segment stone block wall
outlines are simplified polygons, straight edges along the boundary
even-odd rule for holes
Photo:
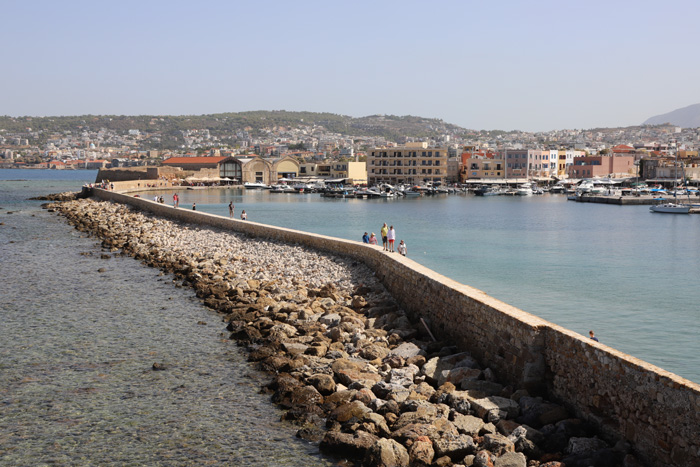
[[[356,259],[368,265],[376,276],[409,313],[425,319],[435,337],[450,337],[474,355],[484,367],[490,367],[502,381],[540,393],[564,404],[579,417],[595,423],[610,440],[623,439],[630,443],[638,455],[652,465],[700,466],[700,385],[685,379],[499,301],[474,288],[458,283],[399,255],[387,255],[379,247],[352,241],[213,215],[184,208],[177,209],[125,194],[94,189],[97,198],[128,204],[163,217],[218,227],[248,234],[306,246]]]
[[[564,402],[569,408],[582,417],[593,422],[611,438],[621,438],[627,440],[653,465],[700,466],[700,385],[694,383],[655,366],[550,323],[545,340],[545,360],[549,375],[547,379],[548,392]]]

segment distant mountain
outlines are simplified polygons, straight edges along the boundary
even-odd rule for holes
[[[664,114],[655,116],[648,119],[643,123],[646,125],[655,125],[668,123],[685,128],[696,128],[700,127],[700,104],[695,104]]]

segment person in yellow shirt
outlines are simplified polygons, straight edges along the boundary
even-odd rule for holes
[[[388,237],[387,239],[388,233],[388,228],[386,223],[384,223],[383,226],[380,231],[380,234],[382,238],[383,246],[383,250],[386,251],[388,250]]]

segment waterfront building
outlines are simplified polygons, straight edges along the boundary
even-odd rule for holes
[[[367,184],[367,167],[366,162],[352,161],[347,161],[345,162],[336,162],[331,165],[331,178],[336,179],[348,179],[354,184]]]
[[[461,157],[462,161],[462,168],[460,172],[460,181],[463,183],[469,180],[494,179],[505,179],[505,161],[502,157],[493,152],[481,150],[483,151],[464,152]]]
[[[557,158],[558,152],[555,150],[541,150],[528,150],[528,176],[535,178],[550,178],[553,174],[556,175]]]
[[[299,176],[304,177],[316,177],[318,174],[318,164],[313,162],[305,162],[300,164],[299,171]]]
[[[218,156],[206,156],[204,157],[172,157],[167,159],[162,162],[162,165],[168,167],[178,167],[184,170],[194,171],[198,171],[202,169],[218,169],[219,165],[226,157]]]
[[[572,149],[561,149],[557,151],[557,162],[556,173],[551,175],[561,179],[566,178],[568,169],[574,162],[574,157],[581,157],[585,155],[585,151]]]
[[[194,179],[213,181],[219,179],[223,179],[239,181],[242,179],[242,163],[239,159],[229,156],[207,156],[205,157],[172,157],[167,159],[162,162],[162,166],[181,169],[186,177],[190,177]]]
[[[245,157],[240,157],[236,158],[242,163],[242,177],[241,181],[244,183],[263,183],[267,185],[276,181],[276,177],[273,177],[273,169],[272,164],[270,161],[257,156],[248,155]]]
[[[635,170],[635,155],[613,154],[615,155],[608,155],[580,156],[574,157],[573,165],[567,167],[567,177],[572,178],[610,177],[618,174],[624,176],[634,176]]]
[[[422,142],[420,143],[408,143],[404,146],[390,147],[380,147],[369,150],[367,157],[367,184],[374,185],[382,183],[394,184],[407,184],[444,183],[447,176],[447,147],[428,147],[428,143]]]
[[[270,178],[273,182],[281,178],[285,178],[292,179],[298,177],[300,165],[296,158],[289,156],[285,156],[280,158],[270,159],[272,173]]]
[[[528,155],[529,151],[526,149],[507,149],[505,150],[499,150],[499,156],[505,160],[505,178],[528,178]]]

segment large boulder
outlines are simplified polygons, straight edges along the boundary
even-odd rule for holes
[[[389,354],[389,350],[386,346],[374,343],[361,347],[360,352],[360,356],[365,359],[369,360],[384,359]]]
[[[478,436],[480,432],[484,425],[484,423],[482,419],[470,415],[456,414],[453,421],[454,426],[462,433],[472,436]]]
[[[377,397],[388,401],[392,400],[398,403],[404,402],[411,395],[411,390],[403,385],[388,383],[384,381],[381,381],[371,387],[373,392]]]
[[[550,424],[554,424],[568,418],[568,414],[565,408],[559,405],[549,402],[544,401],[539,397],[522,396],[518,401],[521,409],[521,415],[518,419],[519,422],[537,428]]]
[[[450,382],[459,387],[464,381],[478,380],[482,373],[481,370],[467,367],[458,367],[448,370],[443,370],[438,376],[438,387],[446,382]]]
[[[427,436],[419,436],[411,445],[408,452],[411,466],[420,467],[427,467],[432,464],[435,453],[432,442]]]
[[[498,396],[490,396],[485,398],[472,400],[471,405],[477,416],[480,417],[486,421],[495,423],[502,419],[509,419],[517,417],[520,407],[516,401]]]
[[[307,378],[307,382],[317,389],[320,394],[326,396],[331,394],[335,392],[336,388],[336,384],[332,376],[325,374],[315,374]]]
[[[325,434],[319,446],[321,450],[328,453],[339,457],[344,456],[355,458],[364,458],[365,454],[378,442],[378,437],[364,431],[358,431],[354,433],[344,433],[337,431],[330,431]]]
[[[471,406],[469,394],[465,391],[454,391],[449,393],[446,399],[446,403],[457,412],[461,414],[469,414]]]
[[[443,371],[450,371],[456,368],[469,368],[476,369],[479,367],[477,363],[470,354],[465,352],[442,357],[436,357],[432,358],[425,363],[422,368],[422,373],[431,383],[436,383]]]
[[[483,440],[482,447],[486,449],[495,455],[500,456],[508,452],[516,452],[513,443],[507,438],[500,434],[494,433],[484,435]]]
[[[494,463],[494,467],[527,467],[527,461],[526,457],[522,453],[516,452],[507,452],[496,459]]]
[[[402,413],[394,424],[394,430],[398,430],[406,426],[413,424],[432,424],[438,417],[438,409],[434,404],[424,403],[416,407],[416,411],[406,412]]]
[[[577,455],[582,454],[590,454],[608,447],[607,443],[604,441],[595,437],[589,438],[573,437],[569,439],[569,443],[567,451],[571,454]]]
[[[391,384],[398,385],[406,387],[410,387],[414,382],[414,377],[419,371],[418,366],[410,365],[402,368],[395,368],[390,370],[385,379],[385,381]]]
[[[409,456],[405,447],[392,439],[380,438],[367,452],[364,459],[364,464],[379,467],[407,467],[409,464]]]
[[[415,344],[408,342],[406,342],[391,350],[390,353],[392,355],[396,355],[404,359],[408,359],[420,355],[425,355],[425,352],[419,347]]]
[[[426,437],[431,440],[436,436],[437,430],[435,426],[431,424],[410,424],[401,428],[395,429],[391,436],[392,438],[405,445],[408,445],[414,442],[421,437]]]
[[[366,387],[371,387],[382,379],[380,375],[367,369],[365,364],[343,358],[335,361],[331,366],[337,381],[347,386],[356,383]]]
[[[359,401],[356,400],[339,406],[330,413],[329,417],[329,421],[337,421],[341,423],[346,423],[352,421],[360,421],[366,413],[372,412],[371,410]]]

